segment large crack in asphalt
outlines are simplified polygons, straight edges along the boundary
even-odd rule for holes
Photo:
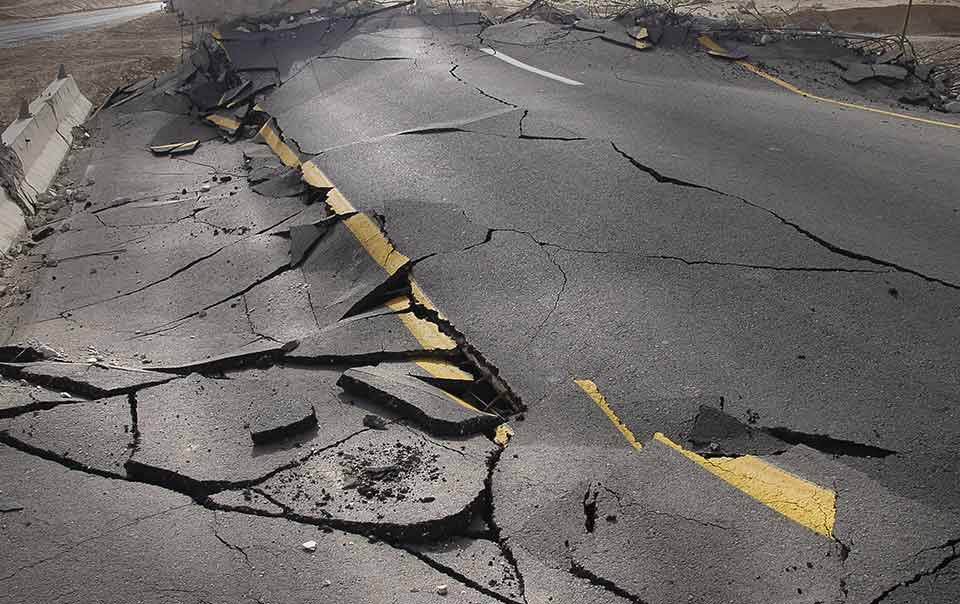
[[[777,213],[771,209],[740,196],[705,185],[667,175],[633,157],[618,146],[615,141],[609,141],[614,150],[636,168],[660,183],[688,188],[704,190],[732,199],[768,214],[784,225],[831,252],[844,257],[873,264],[917,277],[923,280],[953,289],[960,289],[960,285],[910,268],[900,264],[843,247],[828,240]],[[459,63],[451,68],[450,75],[463,84],[472,87],[479,93],[498,102],[517,109],[523,109],[525,113],[521,119],[521,138],[531,138],[541,140],[575,141],[588,139],[573,138],[525,137],[522,132],[522,122],[527,116],[527,110],[516,104],[493,95],[465,80],[456,73]],[[826,269],[795,267],[775,267],[759,265],[740,265],[736,263],[728,263],[732,266],[773,270],[807,270],[827,272],[871,272],[866,270],[848,269]],[[673,256],[650,256],[650,258],[679,261],[689,265],[704,264],[724,264],[707,261],[692,261]],[[610,253],[605,251],[581,250],[566,250],[590,253]],[[456,128],[452,131],[471,131]]]
[[[641,598],[620,587],[615,583],[597,575],[578,563],[571,557],[569,561],[569,572],[575,577],[586,580],[591,584],[601,588],[610,593],[635,604],[650,604]]]
[[[960,559],[960,550],[957,549],[960,544],[960,539],[953,539],[934,549],[950,549],[950,554],[944,557],[939,563],[928,569],[923,569],[909,578],[901,581],[886,589],[868,604],[879,604],[884,601],[900,589],[913,585],[927,577],[936,576],[956,560]]]
[[[826,240],[798,224],[787,219],[769,208],[748,200],[740,196],[725,192],[712,187],[664,175],[655,169],[641,162],[618,147],[615,142],[610,141],[613,149],[627,160],[635,167],[653,178],[658,182],[683,187],[704,190],[736,200],[744,204],[767,213],[784,225],[789,227],[824,248],[832,252],[845,257],[878,265],[918,277],[926,281],[938,284],[953,289],[960,289],[960,285],[914,270],[896,263],[858,252],[845,248]]]

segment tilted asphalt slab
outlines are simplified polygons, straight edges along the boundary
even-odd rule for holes
[[[220,31],[221,44],[241,76],[283,84],[256,97],[260,108],[232,141],[183,110],[183,96],[205,105],[226,85],[206,76],[224,60],[213,44],[189,67],[92,119],[90,146],[75,153],[69,176],[86,195],[27,258],[37,278],[30,302],[3,315],[14,326],[6,344],[28,344],[48,359],[5,363],[3,388],[14,402],[0,407],[3,538],[10,542],[0,573],[10,601],[251,601],[674,602],[952,602],[958,598],[957,351],[956,176],[948,170],[957,140],[948,130],[814,104],[692,50],[679,32],[665,32],[657,48],[639,50],[622,24],[574,30],[527,20],[484,29],[475,14],[425,20],[397,11],[358,21],[336,20],[281,32]],[[201,140],[191,155],[157,156],[148,145]],[[70,493],[52,501],[45,488]]]

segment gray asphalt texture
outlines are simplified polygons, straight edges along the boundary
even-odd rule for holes
[[[282,85],[256,98],[288,143],[309,159],[412,261],[391,277],[365,251],[346,223],[251,139],[229,140],[193,119],[177,88],[191,77],[191,65],[90,121],[91,142],[72,157],[68,176],[84,194],[25,259],[35,279],[30,301],[1,315],[12,331],[0,351],[0,474],[0,602],[276,602],[735,603],[946,603],[960,600],[960,424],[957,410],[960,351],[957,136],[951,129],[812,102],[703,53],[677,32],[667,32],[656,49],[640,52],[594,33],[528,20],[484,28],[473,15],[422,18],[397,11],[276,32],[223,31],[226,50],[240,74],[272,73]],[[836,494],[835,525],[827,536],[779,514],[653,438],[658,433],[708,457],[753,455]],[[636,451],[575,380],[591,379],[643,447]],[[430,380],[414,362],[447,360],[474,374],[474,381]],[[455,340],[455,350],[419,341],[404,326],[412,314]],[[147,144],[203,139],[194,154],[169,158],[150,155]],[[483,47],[584,84],[575,87],[496,60]],[[412,301],[411,277],[439,309],[385,307],[397,295]],[[458,407],[451,395],[472,399],[502,417]],[[505,448],[492,439],[503,420],[515,433]],[[507,384],[512,408],[488,385]]]
[[[0,48],[14,46],[30,40],[54,37],[65,34],[98,28],[110,24],[122,23],[161,10],[161,1],[132,6],[90,11],[29,20],[9,22],[0,24]]]

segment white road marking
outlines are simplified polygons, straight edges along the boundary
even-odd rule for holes
[[[480,50],[485,53],[509,64],[544,77],[572,86],[583,86],[582,82],[574,80],[528,65],[503,53],[490,48],[481,48]]]

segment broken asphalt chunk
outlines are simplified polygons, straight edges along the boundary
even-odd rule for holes
[[[699,453],[710,456],[770,455],[780,453],[788,449],[790,445],[775,437],[741,422],[735,418],[713,407],[701,406],[688,437],[688,439]]]
[[[363,431],[362,418],[367,411],[351,404],[345,395],[337,396],[335,384],[339,372],[325,370],[284,367],[274,367],[266,370],[253,369],[231,374],[229,379],[213,379],[195,375],[137,393],[137,411],[140,440],[127,465],[130,475],[141,481],[164,485],[192,495],[206,495],[227,488],[247,487],[311,454],[311,450],[320,450],[350,439]],[[312,428],[291,432],[277,440],[251,447],[251,434],[261,420],[265,426],[264,406],[279,400],[309,401],[314,410],[317,424],[323,427],[322,431]]]
[[[196,150],[200,142],[199,140],[195,140],[189,142],[155,146],[150,147],[151,152],[157,155],[178,155],[190,153]]]
[[[350,392],[365,396],[392,409],[400,415],[409,419],[428,432],[437,435],[467,435],[491,432],[504,421],[501,417],[480,411],[453,395],[413,377],[401,375],[376,367],[349,369],[338,381],[338,385]]]
[[[173,377],[161,373],[133,368],[123,368],[94,364],[45,361],[27,364],[0,363],[0,374],[25,380],[31,383],[92,397],[100,398],[129,393],[147,387],[168,382]]]
[[[275,362],[291,351],[298,347],[299,342],[294,341],[281,344],[268,343],[247,348],[237,352],[214,356],[202,360],[180,364],[172,365],[154,366],[156,372],[186,375],[193,373],[210,373],[256,365],[268,365]]]
[[[868,65],[860,63],[853,63],[845,71],[841,73],[841,78],[849,83],[854,84],[873,78],[877,78],[888,80],[903,81],[908,75],[908,71],[904,68],[897,65],[889,65],[885,64],[873,65]]]
[[[288,358],[295,362],[321,365],[330,364],[348,364],[352,365],[371,364],[389,360],[403,360],[413,358],[447,358],[455,353],[457,347],[451,339],[447,343],[429,347],[420,343],[413,337],[400,319],[401,314],[388,313],[345,320],[325,328],[318,333],[302,339],[298,348],[288,354]],[[411,313],[401,313],[413,320],[417,320]]]
[[[255,403],[250,422],[250,434],[254,443],[260,445],[280,440],[308,430],[317,426],[317,420],[314,407],[310,403],[297,399],[280,399]]]
[[[307,185],[302,180],[299,169],[287,168],[275,176],[269,178],[253,186],[253,190],[258,194],[270,197],[295,197],[305,193],[308,189]]]

